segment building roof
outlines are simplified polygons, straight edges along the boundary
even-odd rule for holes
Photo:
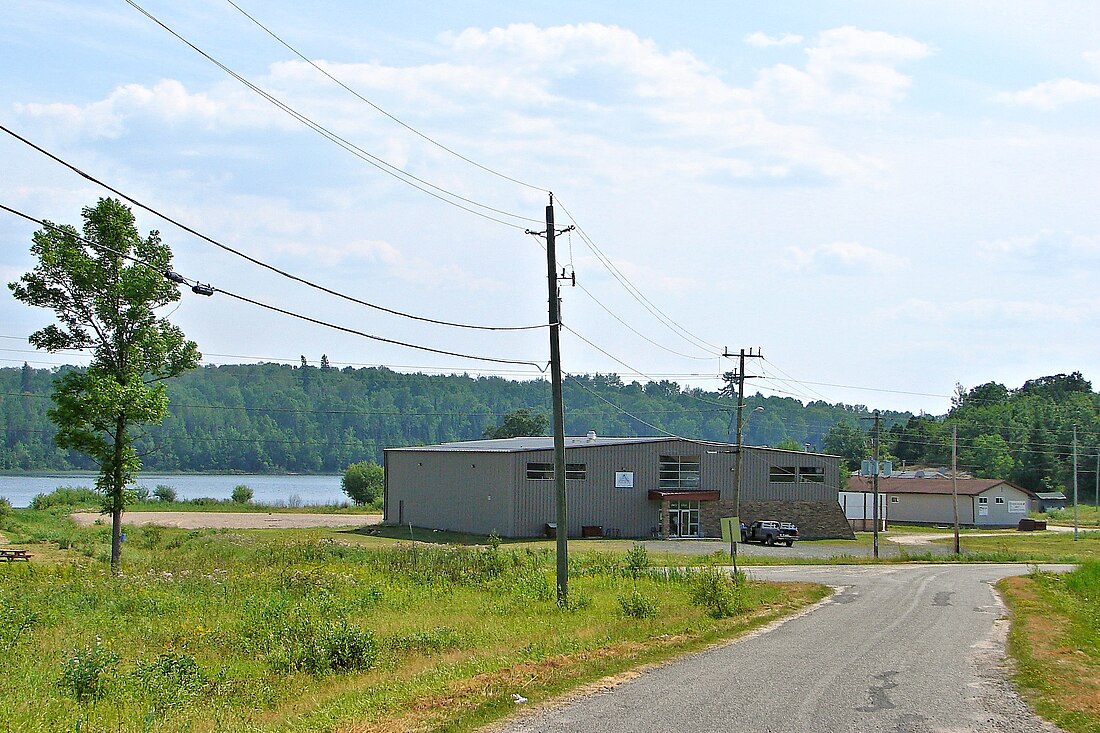
[[[516,452],[554,450],[554,439],[550,436],[529,436],[503,439],[473,440],[452,442],[434,445],[386,449],[388,450],[476,452]],[[632,444],[673,441],[679,439],[670,437],[568,437],[564,438],[566,448]]]
[[[422,446],[409,446],[397,448],[387,448],[386,451],[475,452],[490,452],[507,453],[554,450],[553,436],[529,436],[500,439],[488,439],[461,441]],[[731,449],[736,448],[735,444],[697,440],[671,436],[655,437],[604,437],[591,435],[575,437],[566,436],[565,441],[566,449],[682,441],[707,446]],[[802,451],[792,451],[762,446],[743,445],[745,449],[802,455]],[[819,453],[807,453],[803,455],[831,455]]]
[[[1050,492],[1036,492],[1036,496],[1042,500],[1053,501],[1064,501],[1068,499],[1062,491],[1052,491]]]
[[[953,490],[951,478],[905,478],[879,477],[879,494],[922,494],[951,495]],[[1006,485],[1034,497],[1034,492],[1002,479],[986,479],[960,478],[956,481],[958,494],[964,496],[977,496],[1001,485]],[[873,483],[870,477],[854,476],[850,478],[848,491],[869,493],[873,491]]]

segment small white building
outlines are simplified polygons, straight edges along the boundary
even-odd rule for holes
[[[1039,498],[1034,492],[1002,479],[957,478],[959,523],[963,525],[989,527],[1014,527],[1032,511],[1039,511]],[[887,523],[923,524],[952,524],[954,520],[952,493],[952,480],[948,478],[890,478],[879,478],[880,499]],[[868,495],[868,505],[873,507],[873,486],[871,477],[852,476],[847,491]]]

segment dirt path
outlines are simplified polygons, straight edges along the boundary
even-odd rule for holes
[[[126,524],[139,525],[152,524],[189,529],[220,528],[250,529],[255,528],[297,528],[362,526],[380,524],[382,515],[358,514],[271,513],[195,512],[167,512],[125,512],[123,520]],[[98,513],[80,512],[71,515],[76,523],[86,526],[93,524],[98,520],[110,521],[107,517]]]

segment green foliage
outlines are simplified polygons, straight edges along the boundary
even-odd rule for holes
[[[376,463],[370,462],[357,462],[348,466],[344,473],[341,484],[344,492],[358,505],[378,505],[382,498],[384,487],[384,469]]]
[[[845,420],[834,425],[829,429],[824,439],[824,452],[840,456],[848,465],[858,467],[864,459],[870,457],[869,440],[866,432],[852,421]]]
[[[119,656],[108,648],[98,636],[94,642],[74,651],[63,661],[57,683],[60,688],[79,702],[95,701],[103,698],[107,693],[111,677],[118,665]]]
[[[618,601],[622,615],[626,617],[640,619],[653,618],[659,615],[660,603],[655,599],[644,595],[635,589],[631,593],[618,596]]]
[[[13,509],[10,500],[6,497],[0,495],[0,521],[12,515]]]
[[[528,408],[521,408],[507,414],[498,426],[486,428],[481,436],[487,439],[499,439],[516,437],[537,436],[545,435],[549,425],[547,415],[540,413],[532,413]]]
[[[806,448],[804,445],[793,439],[788,437],[778,442],[774,447],[778,449],[793,451],[804,452]]]
[[[742,612],[745,607],[744,587],[745,583],[743,575],[733,578],[721,569],[708,566],[695,571],[691,576],[689,586],[690,599],[693,605],[704,608],[710,616],[717,619],[732,617]]]
[[[231,496],[231,502],[239,504],[247,504],[252,501],[254,494],[253,490],[249,486],[241,484],[243,485],[237,485],[233,490]]]
[[[143,697],[150,698],[155,707],[162,710],[184,704],[197,698],[209,686],[210,681],[202,668],[193,656],[184,652],[174,652],[168,651],[160,654],[150,662],[138,661],[130,675],[136,688],[141,691]]]
[[[38,510],[43,510],[55,507],[80,508],[100,508],[103,503],[103,495],[94,490],[86,487],[76,487],[62,486],[47,494],[37,494],[30,503],[31,508]]]
[[[158,500],[167,503],[173,503],[177,501],[177,492],[175,488],[169,485],[158,484],[153,491],[153,496]]]
[[[83,238],[70,226],[47,225],[33,235],[32,252],[39,264],[9,286],[15,298],[29,305],[49,309],[59,323],[47,326],[28,337],[33,346],[54,353],[70,349],[91,349],[92,359],[86,369],[64,372],[54,382],[49,420],[57,427],[53,439],[57,446],[81,452],[96,462],[100,472],[96,487],[103,493],[113,517],[112,571],[121,572],[119,535],[126,488],[134,479],[141,465],[131,432],[135,426],[160,423],[167,415],[168,396],[162,382],[198,365],[199,355],[195,343],[186,340],[181,330],[155,314],[158,309],[181,298],[177,285],[163,276],[172,267],[172,253],[155,232],[143,239],[137,231],[131,211],[116,199],[100,199],[95,207],[83,208]]]
[[[378,652],[377,644],[373,632],[353,626],[345,620],[318,620],[302,614],[279,629],[279,633],[271,638],[267,659],[274,671],[303,671],[315,674],[352,671],[369,669],[374,663]]]

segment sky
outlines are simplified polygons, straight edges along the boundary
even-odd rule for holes
[[[763,358],[749,360],[750,392],[943,415],[956,388],[996,381],[1014,388],[1031,378],[1075,371],[1099,380],[1100,262],[1100,5],[1090,1],[947,0],[747,3],[438,2],[134,1],[7,0],[0,31],[0,125],[183,226],[299,279],[256,265],[135,206],[140,231],[160,230],[180,274],[217,290],[210,298],[190,291],[166,311],[213,364],[329,359],[334,366],[388,366],[396,370],[542,378],[549,358],[546,254],[544,213],[552,191],[557,228],[578,227],[556,237],[558,265],[573,279],[561,281],[563,369],[568,373],[617,373],[627,382],[669,379],[689,388],[716,390],[739,348],[759,349]],[[80,226],[81,210],[109,192],[0,131],[0,203],[39,219]],[[23,305],[6,288],[0,295],[0,366],[81,364],[81,355],[34,352],[25,337],[51,322],[50,312]],[[35,265],[28,246],[37,225],[0,210],[0,279],[10,283]],[[501,330],[460,328],[417,320],[335,297],[299,280],[399,313],[464,325],[544,328]],[[352,331],[339,330],[246,302],[227,293]]]

